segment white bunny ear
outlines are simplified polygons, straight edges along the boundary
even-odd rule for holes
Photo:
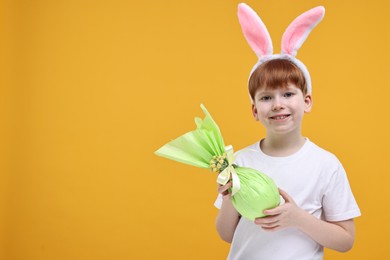
[[[288,27],[283,35],[282,40],[282,53],[291,55],[295,56],[297,52],[312,30],[322,19],[324,17],[325,11],[324,6],[318,6],[302,14],[295,19]]]
[[[244,36],[252,49],[256,54],[259,58],[263,56],[272,54],[273,50],[272,42],[269,34],[264,24],[260,18],[253,9],[244,3],[238,4],[238,16]]]

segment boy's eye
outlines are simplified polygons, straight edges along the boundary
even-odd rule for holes
[[[271,97],[269,96],[264,96],[259,99],[262,101],[267,101],[271,99]]]
[[[286,97],[290,97],[294,95],[295,94],[291,92],[287,92],[283,95]]]

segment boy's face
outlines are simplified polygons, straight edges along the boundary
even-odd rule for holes
[[[268,89],[267,88],[259,89],[256,93],[254,102],[252,105],[252,111],[256,120],[261,122],[265,127],[267,131],[267,134],[288,134],[288,133],[301,130],[301,125],[304,113],[307,113],[311,111],[312,103],[311,95],[308,94],[304,95],[300,89],[293,84],[289,83],[286,88]]]

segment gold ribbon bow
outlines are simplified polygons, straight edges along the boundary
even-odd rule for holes
[[[231,194],[233,197],[235,193],[239,191],[240,187],[240,181],[238,176],[234,168],[233,163],[235,160],[235,155],[233,152],[233,147],[230,145],[225,147],[225,150],[228,162],[228,166],[218,175],[217,179],[217,183],[224,185],[229,181],[231,175],[232,181],[232,190]]]

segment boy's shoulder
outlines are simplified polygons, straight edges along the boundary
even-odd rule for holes
[[[258,156],[260,152],[261,154],[260,145],[260,141],[257,141],[257,142],[247,146],[239,150],[235,153],[236,157],[236,159],[245,158],[247,157]]]
[[[336,155],[329,151],[321,147],[313,142],[309,140],[306,140],[311,143],[310,144],[312,147],[308,156],[317,156],[322,159],[325,163],[328,162],[339,162],[339,161]]]
[[[310,141],[310,145],[311,147],[305,155],[305,157],[302,162],[309,167],[314,167],[312,168],[320,170],[319,173],[329,175],[327,174],[332,173],[331,175],[340,173],[344,171],[343,165],[342,164],[335,154],[325,149]]]

